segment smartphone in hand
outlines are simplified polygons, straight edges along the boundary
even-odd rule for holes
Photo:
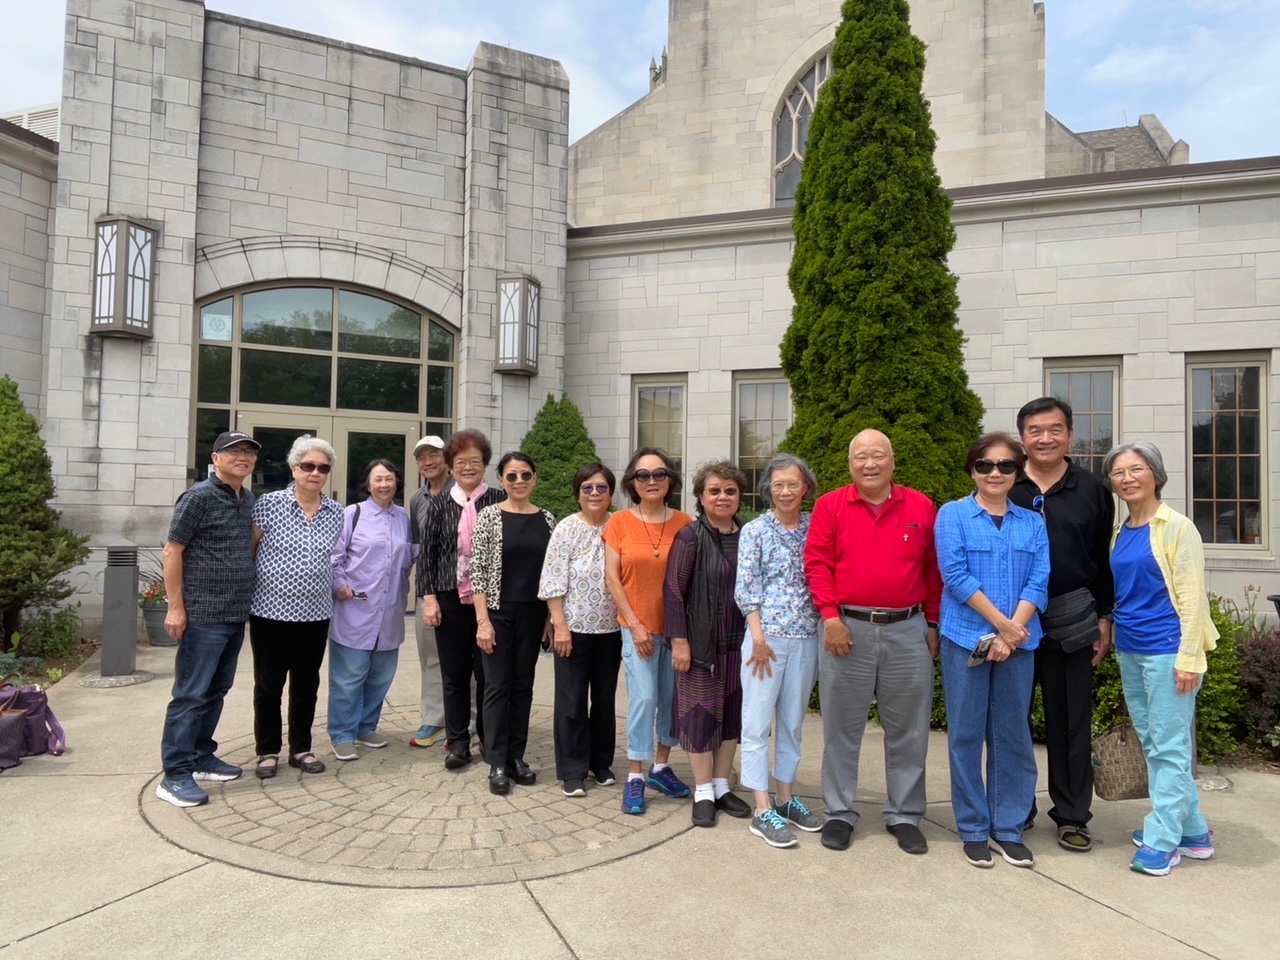
[[[970,667],[978,666],[986,661],[992,642],[997,638],[997,634],[992,633],[982,636],[979,640],[977,645],[970,655],[967,664]]]

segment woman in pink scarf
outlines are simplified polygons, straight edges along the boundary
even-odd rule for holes
[[[471,762],[469,722],[472,714],[471,685],[474,677],[477,705],[483,702],[484,686],[481,652],[476,641],[477,626],[472,578],[472,540],[478,511],[507,498],[502,489],[490,489],[483,479],[492,455],[492,447],[482,432],[470,428],[453,434],[444,447],[444,457],[456,482],[428,502],[423,549],[426,560],[426,592],[422,599],[424,623],[435,628],[443,685],[447,752],[445,768],[459,770]],[[476,711],[476,732],[483,745],[483,713]]]

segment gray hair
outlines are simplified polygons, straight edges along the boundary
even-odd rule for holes
[[[758,488],[758,492],[762,503],[768,507],[773,507],[771,485],[773,473],[792,467],[797,467],[807,488],[802,499],[806,499],[816,493],[819,487],[815,473],[804,460],[791,454],[781,453],[772,458],[762,473]]]
[[[330,465],[336,464],[336,451],[327,441],[305,434],[295,440],[287,456],[287,464],[292,469],[298,467],[305,455],[316,450],[327,457]]]
[[[1114,488],[1110,476],[1115,460],[1125,453],[1133,453],[1140,457],[1151,470],[1155,480],[1155,497],[1160,500],[1162,491],[1168,480],[1168,475],[1159,447],[1147,440],[1137,440],[1131,442],[1118,444],[1109,451],[1104,460],[1102,467],[1102,473],[1110,488]]]

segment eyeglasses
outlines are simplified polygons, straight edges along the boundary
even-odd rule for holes
[[[319,463],[307,461],[302,461],[296,467],[305,473],[319,472],[322,476],[330,473],[332,468],[331,464],[327,463]]]
[[[974,471],[983,476],[991,474],[993,470],[998,470],[1001,475],[1009,476],[1015,474],[1019,467],[1015,460],[1006,458],[995,461],[988,458],[981,458],[976,461],[973,467]]]
[[[882,451],[874,451],[870,453],[861,452],[850,457],[851,461],[862,464],[867,462],[882,463],[889,459],[889,455]]]
[[[1043,495],[1036,495],[1032,501],[1032,509],[1043,515],[1044,511],[1045,499]]]
[[[258,454],[257,449],[249,447],[240,447],[239,446],[225,448],[216,452],[221,455],[244,457],[250,459],[256,458]]]
[[[1109,478],[1114,481],[1119,481],[1128,477],[1136,480],[1140,479],[1150,472],[1148,467],[1143,466],[1136,466],[1126,469],[1117,469],[1110,472]]]
[[[705,495],[712,497],[717,497],[724,496],[731,497],[738,496],[740,492],[736,485],[731,485],[726,487],[708,486],[705,490]]]
[[[534,475],[532,471],[527,470],[518,472],[513,471],[505,474],[504,479],[509,483],[514,483],[518,481],[527,482],[532,479]]]
[[[653,471],[645,470],[639,470],[634,473],[634,480],[642,484],[647,484],[651,482],[659,483],[670,478],[671,474],[664,468],[659,468]]]
[[[601,494],[605,494],[609,492],[609,488],[607,484],[583,484],[580,488],[580,493],[586,495]]]
[[[803,482],[791,481],[775,481],[770,483],[770,490],[776,492],[793,492],[801,490],[804,486]]]
[[[464,468],[484,468],[484,461],[481,459],[455,459],[452,465],[454,469]]]

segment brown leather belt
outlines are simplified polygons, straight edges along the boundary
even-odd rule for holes
[[[906,620],[924,611],[922,603],[909,608],[898,608],[894,609],[874,608],[865,609],[841,605],[840,610],[843,616],[877,625],[892,624]]]

